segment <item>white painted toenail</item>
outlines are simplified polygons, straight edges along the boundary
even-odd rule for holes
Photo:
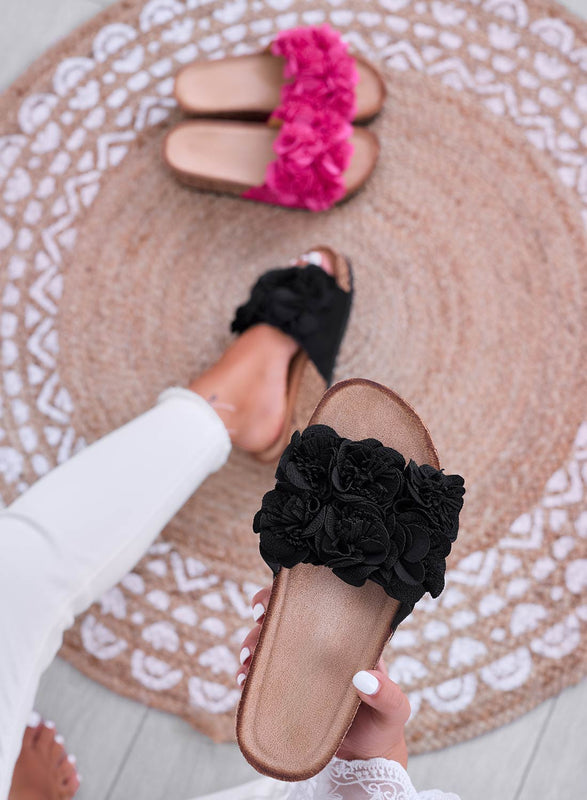
[[[77,764],[76,763],[76,758],[74,755],[70,754],[67,758],[69,762],[73,765]]]
[[[64,743],[64,737],[61,735],[59,734],[55,736],[55,742],[58,744],[63,745]]]
[[[241,650],[240,655],[240,661],[241,665],[245,665],[244,664],[250,656],[251,654],[251,650],[247,647],[245,647]]]
[[[261,603],[256,603],[254,607],[253,608],[253,616],[255,621],[258,621],[265,612],[265,608],[263,604]]]
[[[237,677],[237,682],[239,686],[243,686],[242,685],[246,679],[246,675],[243,673],[239,673]]]
[[[305,255],[305,259],[307,263],[312,264],[316,266],[322,266],[323,261],[322,254],[318,251],[312,251]]]
[[[55,729],[55,723],[52,721],[47,721],[44,723],[46,728],[51,729]]]
[[[34,728],[39,725],[41,721],[41,717],[39,713],[33,710],[30,714],[28,720],[28,727]]]

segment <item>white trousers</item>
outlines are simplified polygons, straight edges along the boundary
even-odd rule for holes
[[[221,419],[205,400],[187,389],[173,388],[162,394],[156,407],[92,445],[38,481],[0,515],[0,800],[7,798],[14,768],[41,676],[60,648],[64,632],[76,617],[134,566],[162,529],[206,477],[224,465],[232,445]]]

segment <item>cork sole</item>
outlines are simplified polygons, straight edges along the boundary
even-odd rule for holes
[[[170,130],[164,140],[162,150],[164,161],[180,181],[194,188],[240,195],[252,187],[263,185],[268,164],[276,158],[272,145],[280,130],[260,123],[210,120],[188,120],[180,123]],[[379,153],[379,145],[376,136],[366,129],[355,128],[351,139],[353,154],[348,168],[343,177],[347,191],[344,199],[353,194],[364,184],[373,170]]]
[[[352,587],[337,577],[326,567],[301,564],[291,569],[282,568],[275,579],[259,640],[252,661],[237,714],[236,733],[241,752],[257,771],[281,780],[294,781],[305,780],[323,769],[337,751],[359,707],[359,700],[351,681],[357,670],[374,668],[390,635],[400,603],[387,595],[379,585],[368,580],[363,587]],[[439,467],[437,454],[428,431],[414,410],[392,391],[371,381],[353,379],[334,385],[324,396],[309,423],[329,424],[342,436],[356,440],[373,437],[401,452],[405,458]]]
[[[218,60],[200,60],[187,65],[180,70],[176,76],[174,93],[178,104],[185,113],[193,116],[266,120],[279,104],[285,63],[283,58],[274,56],[268,52],[231,57]],[[381,109],[386,95],[385,84],[380,74],[369,62],[355,55],[359,79],[356,89],[357,111],[354,122],[365,122],[373,118]]]

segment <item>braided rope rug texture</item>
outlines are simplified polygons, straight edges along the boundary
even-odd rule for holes
[[[414,715],[408,728],[412,753],[460,742],[511,720],[585,675],[587,631],[587,424],[585,420],[587,129],[587,25],[551,2],[514,0],[329,0],[227,0],[123,0],[78,30],[42,57],[0,99],[0,225],[2,358],[0,468],[4,505],[83,446],[148,408],[166,385],[185,382],[214,361],[229,342],[228,320],[258,274],[319,242],[329,242],[353,258],[358,293],[336,378],[360,375],[389,384],[412,402],[430,426],[445,468],[466,475],[468,493],[461,534],[449,564],[446,592],[436,601],[423,600],[398,631],[385,653],[391,676],[408,691]],[[379,167],[364,192],[345,205],[315,217],[181,188],[162,167],[159,151],[164,133],[180,116],[172,97],[173,73],[196,56],[214,58],[261,49],[281,28],[327,21],[339,28],[355,49],[377,62],[386,77],[389,99],[374,127],[383,145]],[[268,578],[249,525],[262,493],[272,482],[272,470],[235,451],[225,469],[206,482],[127,577],[82,616],[66,636],[61,655],[86,674],[122,694],[179,715],[217,740],[231,739],[238,693],[234,680],[240,642],[251,624],[250,597]]]

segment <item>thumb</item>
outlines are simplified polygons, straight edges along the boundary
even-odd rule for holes
[[[353,683],[362,701],[369,706],[391,727],[403,728],[409,718],[411,711],[409,701],[398,685],[391,680],[382,669],[367,671],[363,670],[356,673],[353,677]]]

